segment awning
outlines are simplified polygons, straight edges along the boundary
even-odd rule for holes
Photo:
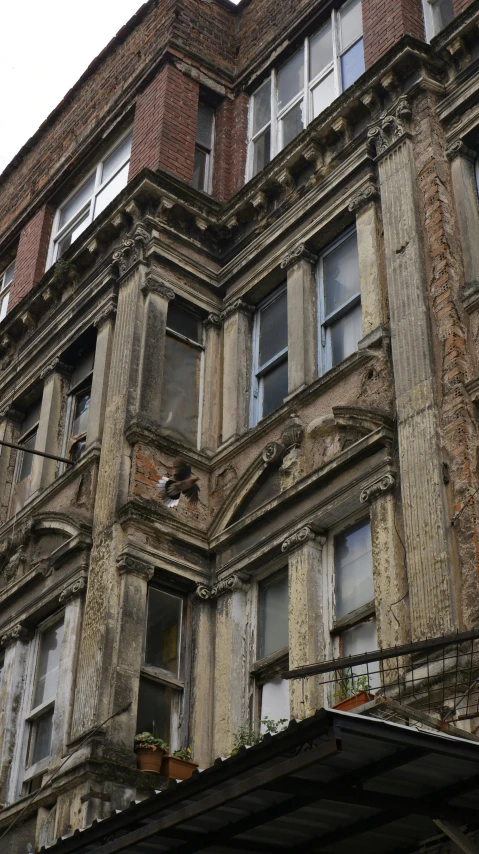
[[[466,835],[479,828],[479,744],[443,734],[420,731],[402,725],[333,710],[323,710],[300,723],[292,722],[287,730],[227,760],[217,760],[211,768],[142,802],[63,839],[46,849],[51,854],[78,852],[101,854],[161,854],[167,852],[222,854],[226,852],[268,854],[323,852],[390,854],[422,851],[455,833],[463,852],[477,850]]]

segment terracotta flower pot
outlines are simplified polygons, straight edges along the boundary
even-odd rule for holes
[[[361,691],[356,694],[343,700],[338,703],[333,705],[332,708],[340,710],[347,711],[355,708],[375,698],[373,694],[365,691]]]
[[[172,779],[186,780],[190,778],[195,770],[198,766],[198,763],[175,756],[171,755],[167,755],[163,758],[162,767],[162,775]]]
[[[157,773],[160,773],[163,759],[166,752],[163,748],[157,748],[154,750],[151,748],[141,747],[136,749],[138,769],[141,771],[145,771]]]

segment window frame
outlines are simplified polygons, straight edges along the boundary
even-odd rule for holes
[[[21,472],[25,453],[31,453],[30,451],[18,450],[16,456],[12,481],[11,495],[9,505],[8,514],[9,518],[12,516],[15,497],[15,491],[19,484],[31,477],[32,472],[20,481],[18,478]],[[20,436],[17,443],[23,445],[35,434],[35,442],[33,450],[36,450],[36,441],[41,413],[41,399],[38,400],[38,417]],[[24,508],[30,497],[31,482],[30,484],[29,491],[22,506],[15,514]],[[34,403],[25,414],[25,420],[29,411],[36,405]],[[32,454],[32,469],[35,457]]]
[[[183,342],[199,351],[200,353],[200,362],[198,392],[198,419],[196,443],[196,449],[201,448],[202,422],[204,383],[205,357],[205,332],[204,323],[199,314],[195,310],[180,303],[176,307],[185,312],[192,315],[197,321],[201,329],[201,341],[196,341],[168,326],[168,311],[167,313],[165,333],[165,340],[168,336]],[[163,398],[163,380],[162,382],[159,418],[161,418],[161,409]],[[159,427],[161,432],[164,428],[163,426],[160,421]],[[169,434],[174,439],[177,437],[173,434]],[[184,441],[179,439],[177,441]]]
[[[289,566],[286,557],[282,556],[271,563],[260,572],[256,574],[255,583],[252,587],[252,599],[251,603],[253,636],[254,640],[253,649],[253,655],[254,659],[249,669],[250,676],[253,684],[253,727],[258,734],[260,730],[260,722],[262,718],[262,692],[263,686],[289,668],[289,645],[279,649],[259,659],[260,609],[261,605],[261,587],[265,582],[272,581],[276,577],[285,576],[288,580],[288,619],[289,617]]]
[[[198,150],[206,154],[206,162],[204,187],[194,187],[203,193],[211,194],[212,190],[214,158],[214,147],[216,124],[216,113],[213,107],[205,102],[201,101],[198,104],[206,107],[211,110],[212,114],[211,130],[210,149],[206,148],[202,143],[198,142],[197,137],[195,137],[195,157],[197,149]]]
[[[318,296],[318,352],[317,356],[318,370],[318,375],[322,376],[327,372],[341,363],[333,366],[332,361],[332,354],[331,335],[329,331],[335,322],[348,314],[358,306],[362,306],[360,280],[359,281],[359,291],[333,312],[328,315],[325,314],[325,298],[324,259],[354,234],[357,234],[357,229],[355,224],[343,232],[318,255],[317,272]],[[360,271],[358,253],[358,276]]]
[[[107,182],[103,184],[101,180],[101,176],[103,165],[108,158],[133,132],[133,126],[131,126],[121,134],[89,171],[87,175],[80,182],[67,196],[58,207],[53,220],[50,244],[46,269],[47,269],[63,256],[57,251],[61,242],[75,226],[81,222],[87,212],[85,227],[81,230],[83,231],[98,217],[95,212],[96,202],[99,195],[115,178],[120,171],[131,161],[131,143],[128,156],[109,178]],[[82,189],[90,181],[93,176],[95,180],[92,192],[89,198],[75,214],[63,225],[59,227],[62,212],[69,203]]]
[[[254,314],[253,325],[252,348],[252,370],[250,416],[250,426],[255,426],[267,415],[263,415],[263,403],[264,393],[262,379],[272,370],[284,362],[288,362],[289,350],[289,339],[287,346],[277,353],[273,357],[263,364],[259,366],[259,357],[261,330],[261,312],[285,293],[287,294],[287,279],[278,286],[264,299],[257,306]],[[286,330],[288,337],[288,321],[287,319]]]
[[[5,318],[8,311],[8,306],[12,284],[13,285],[16,258],[12,262],[5,267],[0,276],[0,323]],[[10,270],[11,272],[11,277],[8,282],[7,280]]]
[[[71,386],[68,392],[65,423],[64,437],[62,451],[62,456],[70,458],[74,447],[87,436],[88,426],[86,431],[78,436],[75,442],[71,443],[75,408],[75,403],[78,396],[89,389],[90,391],[90,406],[91,404],[91,394],[95,364],[95,346],[92,349],[92,367],[76,384]],[[67,469],[66,463],[60,463],[60,475]],[[80,462],[86,451],[86,447],[74,463]]]
[[[443,26],[439,26],[436,19],[434,8],[440,0],[422,0],[424,20],[425,27],[426,41],[429,42],[443,30],[448,24]],[[452,4],[453,0],[450,0]],[[455,11],[454,16],[455,18]]]

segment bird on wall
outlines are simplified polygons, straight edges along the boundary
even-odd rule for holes
[[[195,508],[198,504],[199,496],[198,477],[192,476],[190,465],[183,458],[178,458],[173,461],[173,477],[162,476],[157,484],[161,498],[168,507],[176,507],[180,500],[181,495],[184,495],[190,505]]]

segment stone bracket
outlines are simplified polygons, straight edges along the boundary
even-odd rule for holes
[[[215,599],[226,593],[237,591],[245,593],[249,590],[250,583],[237,574],[232,574],[232,575],[216,584],[212,587],[199,583],[197,586],[196,595],[202,600]]]
[[[360,503],[368,503],[376,499],[394,488],[396,483],[396,479],[394,473],[387,473],[378,480],[375,481],[361,491],[360,496]]]
[[[310,526],[304,526],[296,531],[283,541],[281,548],[282,553],[290,552],[308,542],[315,541],[322,546],[326,543],[326,537],[317,534],[312,530]]]
[[[132,574],[148,582],[152,579],[155,571],[153,566],[127,554],[121,554],[117,560],[117,567],[119,574]]]

